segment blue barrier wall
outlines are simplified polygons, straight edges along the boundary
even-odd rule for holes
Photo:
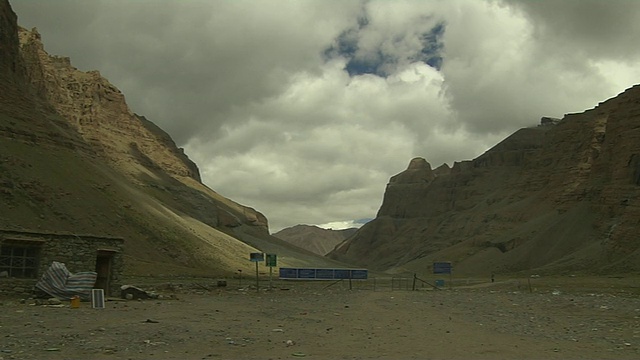
[[[322,280],[330,280],[351,279],[366,280],[368,277],[368,269],[337,269],[315,268],[279,268],[279,279]]]

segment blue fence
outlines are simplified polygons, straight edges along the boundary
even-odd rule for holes
[[[337,269],[315,268],[279,268],[279,279],[319,280],[330,280],[351,279],[364,280],[368,279],[368,269]]]

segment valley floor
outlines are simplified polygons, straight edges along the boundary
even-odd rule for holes
[[[633,292],[592,292],[561,288],[562,280],[554,279],[550,288],[522,286],[522,282],[506,281],[473,286],[463,286],[440,290],[396,291],[356,287],[351,290],[343,283],[327,287],[327,283],[276,282],[272,290],[233,286],[197,290],[193,288],[172,293],[172,300],[108,301],[105,309],[93,309],[85,302],[78,308],[33,305],[5,299],[0,307],[0,359],[288,359],[299,358],[322,359],[640,359],[640,298]]]

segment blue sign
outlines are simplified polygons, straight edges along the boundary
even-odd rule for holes
[[[282,278],[290,279],[294,279],[298,278],[298,269],[292,268],[280,268],[279,271],[279,277]]]
[[[316,270],[314,269],[298,269],[298,278],[303,279],[315,279],[316,277]]]
[[[260,262],[264,261],[264,254],[262,253],[250,253],[250,261],[255,262]]]
[[[451,262],[434,262],[433,265],[433,273],[436,274],[451,274],[452,272],[452,266]]]
[[[334,279],[334,269],[316,269],[316,278],[319,279]]]
[[[359,270],[351,270],[351,279],[367,279],[368,277],[368,271],[366,270],[361,270],[357,269]]]
[[[334,278],[337,279],[349,279],[351,275],[351,271],[347,269],[336,269],[334,272]]]
[[[279,279],[322,280],[332,280],[349,279],[364,280],[368,279],[368,269],[328,269],[306,268],[281,268],[279,270]]]

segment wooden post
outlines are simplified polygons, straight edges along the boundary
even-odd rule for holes
[[[417,277],[416,273],[414,273],[413,278],[412,291],[415,291],[416,289],[416,279]]]

